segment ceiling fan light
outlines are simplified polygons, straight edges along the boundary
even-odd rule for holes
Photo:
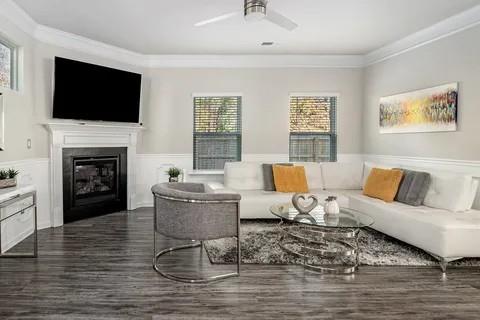
[[[245,6],[244,15],[246,20],[249,21],[258,21],[264,19],[266,15],[266,2],[263,0],[245,0]]]

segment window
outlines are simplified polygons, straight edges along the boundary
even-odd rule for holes
[[[216,96],[198,97],[194,97],[194,122],[193,145],[194,169],[223,169],[225,162],[241,161],[241,96]]]
[[[6,41],[0,40],[0,86],[12,89],[16,89],[16,52],[15,47]]]
[[[337,96],[290,96],[290,132],[289,151],[290,161],[309,162],[333,162],[337,160],[336,112],[337,100]]]

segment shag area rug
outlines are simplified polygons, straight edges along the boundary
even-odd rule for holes
[[[360,252],[360,265],[379,266],[435,266],[439,263],[428,254],[421,250],[369,228],[362,230],[359,238]],[[247,221],[241,222],[241,251],[243,264],[300,264],[301,260],[283,251],[278,244],[279,233],[276,222],[268,221]],[[205,241],[205,248],[211,262],[215,264],[229,264],[236,263],[236,240],[232,238]],[[336,265],[353,262],[351,257],[340,259],[314,259],[308,262],[315,264]],[[480,266],[480,259],[461,259],[448,264],[454,266]]]

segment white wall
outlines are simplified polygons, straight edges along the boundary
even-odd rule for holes
[[[147,71],[147,76],[150,82],[150,97],[149,106],[144,113],[144,123],[146,128],[139,149],[140,154],[191,154],[193,146],[192,134],[193,126],[193,106],[192,93],[210,93],[235,92],[243,94],[242,107],[242,151],[246,154],[288,154],[289,122],[289,94],[296,92],[335,92],[340,94],[338,110],[338,145],[339,153],[361,153],[362,147],[361,132],[361,117],[363,96],[362,69],[356,68],[329,68],[307,69],[283,68],[267,69],[258,68],[254,69],[155,69]]]
[[[477,26],[377,64],[367,67],[365,71],[365,99],[363,120],[364,124],[363,137],[364,153],[370,154],[469,160],[480,160],[480,130],[479,126],[480,110],[480,26]],[[452,132],[399,134],[379,134],[379,101],[380,97],[407,91],[430,87],[451,82],[459,82],[458,132]]]

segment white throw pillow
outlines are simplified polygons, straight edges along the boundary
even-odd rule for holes
[[[448,210],[454,212],[460,212],[469,210],[468,205],[472,192],[473,181],[472,176],[452,174],[453,173],[431,173],[431,184],[424,201],[425,205],[430,207]]]
[[[329,189],[361,190],[363,185],[362,186],[363,163],[360,162],[356,163],[344,163],[332,162],[330,163],[322,163],[321,167],[324,181],[324,188]]]
[[[472,186],[469,197],[468,196],[467,203],[467,210],[468,210],[472,209],[473,205],[474,204],[480,182],[479,180],[473,179],[472,182]]]
[[[299,162],[294,164],[296,165],[294,166],[303,166],[305,169],[305,173],[309,189],[324,189],[324,187],[321,167],[320,163],[310,162]]]

